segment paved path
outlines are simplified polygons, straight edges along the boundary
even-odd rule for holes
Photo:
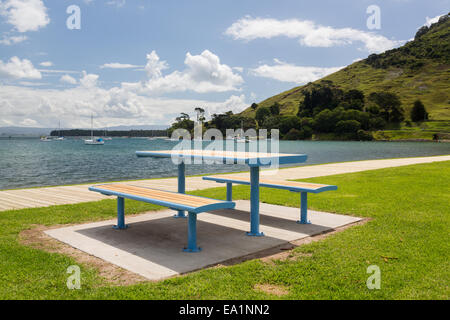
[[[48,206],[64,204],[71,204],[83,202],[96,201],[109,198],[100,194],[88,191],[87,187],[92,184],[83,184],[85,185],[49,187],[0,191],[0,211],[17,209],[43,207]],[[331,175],[356,172],[408,165],[441,161],[450,161],[450,155],[444,156],[407,158],[395,159],[371,160],[339,163],[289,168],[278,170],[275,176],[273,171],[268,170],[261,172],[263,176],[279,179],[301,179]],[[164,179],[154,179],[148,180],[132,181],[133,185],[144,186],[149,186],[166,190],[176,191],[177,187],[177,182],[176,178],[168,178]],[[217,187],[221,185],[211,181],[205,181],[200,177],[188,177],[186,180],[186,187],[187,191]],[[233,174],[243,176],[248,176],[248,173]]]

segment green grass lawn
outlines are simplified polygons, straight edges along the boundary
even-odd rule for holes
[[[208,269],[188,275],[159,282],[147,282],[129,286],[112,286],[105,282],[92,267],[82,266],[82,290],[67,290],[67,267],[76,263],[73,259],[60,254],[50,253],[20,245],[17,238],[21,231],[39,225],[65,224],[107,219],[115,217],[115,200],[109,200],[82,204],[4,212],[0,212],[0,299],[254,299],[279,298],[254,289],[255,284],[281,285],[290,292],[282,299],[450,299],[450,247],[449,243],[450,219],[450,162],[439,163],[418,165],[309,179],[307,181],[338,185],[340,190],[310,196],[309,207],[313,209],[372,218],[368,223],[350,228],[320,241],[296,248],[292,255],[298,258],[268,263],[254,260],[232,266]],[[265,202],[297,207],[300,203],[297,195],[286,191],[262,189],[261,200]],[[367,267],[374,264],[381,268],[381,290],[370,290],[366,288]],[[157,207],[127,200],[127,214],[142,212]],[[225,187],[195,192],[195,194],[221,198],[225,198]],[[249,187],[239,186],[234,189],[234,199],[249,199]]]

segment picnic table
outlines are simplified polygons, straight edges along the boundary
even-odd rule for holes
[[[263,236],[259,229],[259,223],[260,219],[259,210],[259,191],[260,167],[268,167],[275,163],[280,165],[301,163],[306,161],[307,156],[302,154],[265,153],[261,152],[229,151],[184,149],[182,150],[165,150],[143,151],[136,151],[136,156],[141,157],[170,158],[177,160],[178,170],[178,193],[185,193],[185,163],[200,164],[208,160],[225,164],[245,164],[250,167],[251,209],[250,231],[246,235],[253,236]],[[185,217],[184,212],[180,210],[175,217]]]

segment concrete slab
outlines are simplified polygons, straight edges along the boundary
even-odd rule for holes
[[[169,210],[148,213],[125,219],[130,228],[123,230],[116,230],[111,227],[117,222],[112,220],[48,230],[46,234],[76,248],[152,280],[158,280],[196,270],[279,246],[288,242],[325,232],[361,220],[361,218],[314,211],[309,211],[309,217],[312,223],[308,225],[301,225],[294,222],[299,219],[299,209],[261,203],[261,231],[265,232],[265,237],[249,237],[244,234],[250,227],[249,219],[250,201],[237,201],[236,210],[223,210],[200,214],[198,218],[198,243],[204,250],[198,253],[186,253],[181,250],[187,243],[187,219],[173,219],[173,211]]]

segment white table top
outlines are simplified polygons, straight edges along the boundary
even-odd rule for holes
[[[242,163],[251,166],[269,166],[275,163],[282,164],[292,164],[306,162],[307,156],[303,154],[268,153],[240,151],[214,150],[198,150],[190,149],[188,150],[184,149],[182,150],[161,150],[137,151],[136,154],[139,157],[151,157],[174,158],[181,160],[193,160],[195,159],[219,161],[225,163]]]

